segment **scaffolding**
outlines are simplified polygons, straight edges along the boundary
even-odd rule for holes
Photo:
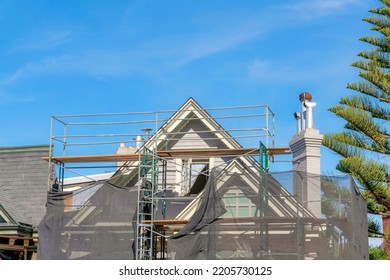
[[[180,108],[180,112],[185,114],[184,118],[177,115],[178,110],[167,110],[151,112],[137,112],[98,114],[60,115],[51,117],[50,134],[50,145],[54,148],[46,159],[50,164],[49,188],[51,188],[55,180],[58,179],[59,189],[63,188],[64,178],[72,176],[82,176],[87,177],[94,173],[101,173],[102,169],[112,171],[114,167],[103,163],[115,162],[138,161],[139,148],[147,141],[152,143],[148,148],[155,151],[158,156],[163,158],[205,156],[236,156],[249,153],[253,155],[258,155],[258,148],[248,148],[244,149],[240,146],[234,147],[198,149],[188,144],[189,148],[172,151],[165,148],[169,143],[184,139],[188,143],[200,140],[196,137],[202,133],[203,140],[211,142],[217,140],[231,140],[238,141],[243,146],[256,147],[259,140],[263,141],[272,154],[282,154],[289,153],[289,147],[274,148],[275,127],[274,114],[268,106],[260,105],[238,106],[210,108],[202,108],[196,104],[193,108]],[[205,126],[203,130],[193,131],[169,131],[163,130],[168,122],[189,122],[199,120],[213,123],[212,130],[213,134],[209,134],[210,128]],[[132,152],[124,154],[117,154],[113,153],[119,145],[127,145],[134,148]],[[150,142],[152,127],[154,127],[154,140]],[[56,167],[58,170],[56,179],[53,171]],[[192,98],[188,102],[193,102]]]
[[[155,248],[155,229],[153,221],[154,221],[158,205],[158,198],[160,191],[162,200],[161,203],[163,217],[165,216],[166,206],[165,195],[166,197],[166,160],[157,157],[156,153],[145,147],[141,148],[139,163],[140,161],[138,174],[140,185],[138,193],[138,204],[136,239],[136,260],[151,260],[156,258],[155,251],[152,249]],[[162,185],[158,185],[160,175],[162,178]]]
[[[48,235],[42,235],[41,258],[114,258],[127,258],[140,260],[163,259],[177,259],[186,244],[186,239],[195,236],[200,239],[190,241],[195,244],[215,244],[205,249],[210,258],[230,258],[225,255],[234,251],[231,245],[218,249],[218,240],[230,245],[229,240],[241,240],[236,253],[247,258],[249,251],[255,259],[277,258],[279,247],[274,245],[276,236],[273,232],[290,232],[298,245],[284,254],[283,258],[305,259],[310,253],[303,246],[313,228],[322,228],[319,234],[324,234],[331,227],[322,225],[329,223],[329,219],[317,219],[308,213],[292,193],[288,194],[282,186],[291,187],[292,182],[279,182],[269,172],[269,162],[274,156],[290,154],[289,147],[274,147],[274,114],[268,106],[257,105],[211,108],[202,108],[190,98],[179,110],[114,114],[93,114],[54,116],[51,122],[51,145],[57,144],[47,159],[51,172],[49,180],[49,200],[48,215],[52,218],[45,219],[43,228],[61,228],[55,243]],[[85,228],[105,231],[98,241],[95,236],[86,235],[93,245],[80,244],[82,234],[79,230]],[[42,252],[47,248],[45,242],[58,249],[73,248],[67,255],[59,254],[50,255]],[[223,208],[210,210],[210,206],[204,202],[206,188],[214,194],[214,203]],[[82,177],[76,191],[67,184],[65,178],[73,174]],[[237,193],[230,191],[222,193],[224,178],[233,176],[230,182]],[[239,211],[244,197],[249,198],[249,214],[244,217]],[[194,221],[194,217],[204,203],[204,213],[209,213],[210,219]],[[108,180],[100,181],[93,172],[102,173],[101,170],[110,171]],[[117,245],[104,251],[104,241],[122,240]],[[278,211],[286,216],[280,217],[269,209],[280,203]],[[237,187],[249,182],[257,187],[251,188]],[[226,216],[233,208],[237,215]],[[113,205],[123,205],[120,209],[112,210]],[[350,228],[339,225],[335,231]],[[210,184],[222,185],[217,191]],[[96,217],[106,212],[102,221]],[[195,225],[195,229],[187,230],[191,223]],[[250,176],[249,180],[235,176]],[[213,181],[212,176],[219,178],[217,183]],[[205,241],[207,235],[215,239]],[[333,258],[335,254],[325,254],[329,258]],[[96,250],[93,244],[103,247]],[[235,174],[228,168],[236,168]],[[233,237],[232,232],[241,232]],[[52,220],[53,215],[61,218]],[[112,153],[119,146],[118,153]],[[91,222],[85,217],[93,217]],[[182,234],[181,238],[177,238],[178,233]],[[337,243],[341,243],[339,234]],[[203,228],[196,228],[203,223]],[[292,208],[296,213],[291,214]],[[202,257],[197,253],[196,258]]]

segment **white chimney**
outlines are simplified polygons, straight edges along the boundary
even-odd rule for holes
[[[309,128],[314,128],[314,108],[316,105],[316,103],[312,102],[305,102],[304,104],[306,107],[306,129]]]
[[[295,113],[294,116],[297,121],[297,129],[298,133],[292,139],[289,144],[293,157],[293,170],[298,172],[294,172],[294,193],[299,203],[317,217],[321,216],[320,161],[320,148],[323,137],[318,130],[314,129],[314,117],[313,110],[317,103],[311,102],[313,96],[309,93],[305,92],[299,95],[299,99],[301,102],[302,113]]]
[[[128,146],[126,146],[126,144],[122,142],[119,146],[116,151],[116,154],[120,155],[129,154],[134,154],[135,152],[135,151],[134,147]],[[125,162],[117,162],[117,168],[121,167]]]
[[[301,113],[297,112],[293,115],[297,120],[297,128],[298,134],[303,130],[307,129],[308,128],[314,128],[314,108],[317,104],[315,102],[311,102],[313,96],[309,93],[305,92],[300,94],[299,99],[301,103],[301,108],[302,112]]]
[[[136,143],[135,147],[136,145],[136,150],[140,150],[139,149],[142,145],[143,140],[141,135],[137,135],[135,139],[135,145]]]
[[[302,114],[298,112],[297,112],[293,114],[295,115],[294,116],[297,121],[297,134],[299,134],[302,130]]]

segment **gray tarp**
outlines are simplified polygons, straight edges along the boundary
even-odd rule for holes
[[[98,183],[71,193],[52,193],[48,195],[47,209],[47,213],[38,228],[39,237],[38,252],[38,259],[46,260],[53,259],[102,259],[106,260],[113,259],[133,259],[133,253],[132,244],[134,240],[134,234],[132,220],[135,215],[135,211],[137,204],[137,187],[125,188],[116,187],[106,182],[104,183]]]

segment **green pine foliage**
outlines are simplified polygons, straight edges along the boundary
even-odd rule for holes
[[[368,206],[368,212],[376,214],[390,214],[390,179],[389,168],[386,162],[390,153],[389,129],[390,111],[390,5],[390,0],[380,0],[382,7],[371,9],[372,17],[362,19],[371,25],[371,29],[375,35],[362,37],[360,40],[370,45],[371,49],[363,51],[358,54],[359,60],[351,65],[359,69],[360,81],[347,84],[347,88],[353,90],[355,94],[341,99],[339,104],[328,110],[346,121],[343,131],[325,135],[323,144],[343,157],[339,162],[337,169],[343,172],[351,173],[359,182],[363,189],[362,193],[366,199]]]
[[[371,9],[372,16],[362,20],[372,25],[371,29],[376,35],[363,37],[360,40],[370,45],[371,49],[357,53],[360,59],[351,65],[359,70],[360,81],[347,84],[347,88],[353,90],[355,94],[342,98],[338,104],[328,110],[346,121],[343,131],[325,135],[323,141],[324,145],[342,156],[337,166],[338,170],[352,174],[362,187],[362,194],[366,200],[369,213],[384,215],[390,215],[390,176],[387,162],[390,158],[390,134],[389,130],[390,108],[390,0],[379,0],[383,5],[383,7]],[[380,248],[370,248],[370,259],[390,259],[390,253]],[[384,235],[380,231],[380,226],[369,220],[369,237],[383,237],[389,239],[388,232]],[[327,210],[332,213],[332,205],[324,205]]]
[[[390,260],[390,255],[387,253],[382,249],[377,247],[374,247],[369,249],[369,259],[372,260]]]
[[[378,222],[373,219],[369,217],[368,222],[368,236],[371,237],[375,238],[378,237],[380,238],[384,236],[383,235],[381,232],[381,226]]]

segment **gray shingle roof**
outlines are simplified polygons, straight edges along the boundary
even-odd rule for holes
[[[0,204],[11,217],[18,223],[25,223],[37,226],[45,214],[45,206],[47,197],[48,165],[42,158],[49,155],[49,145],[43,146],[6,147],[0,148]]]
[[[16,207],[15,203],[13,203],[11,198],[7,195],[7,191],[2,187],[4,186],[0,186],[0,207],[11,217],[13,221],[10,221],[14,224],[20,223],[31,224],[31,220],[26,217],[21,211],[19,211],[18,207]]]

